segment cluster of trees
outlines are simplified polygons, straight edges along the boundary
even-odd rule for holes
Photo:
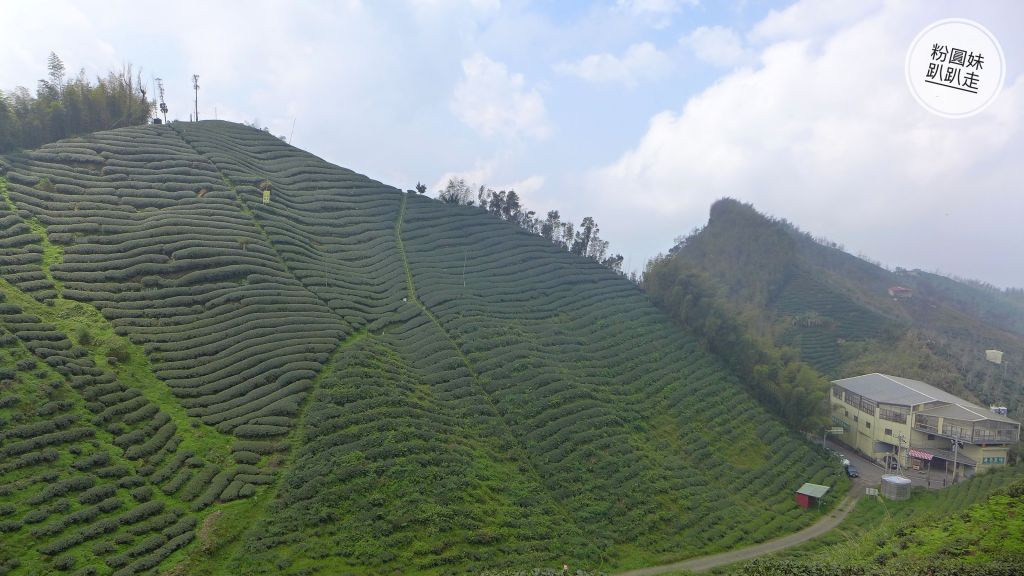
[[[829,382],[814,369],[799,359],[799,353],[794,349],[775,346],[769,338],[761,337],[737,314],[733,312],[711,278],[679,257],[659,256],[647,263],[641,285],[656,305],[698,337],[703,347],[719,357],[732,367],[755,397],[795,429],[807,431],[818,431],[826,423]]]
[[[622,254],[609,254],[609,242],[599,237],[600,229],[593,217],[585,217],[578,227],[569,220],[563,221],[559,211],[551,209],[543,219],[523,205],[518,194],[514,190],[496,191],[481,185],[474,196],[473,190],[463,178],[454,177],[449,179],[445,189],[437,193],[437,199],[446,203],[478,207],[502,219],[515,223],[528,232],[542,236],[572,254],[592,259],[611,269],[621,273],[623,258]],[[426,185],[417,184],[416,190],[423,195],[426,191]]]
[[[127,64],[118,71],[110,71],[106,78],[98,77],[94,83],[86,77],[84,69],[72,78],[67,78],[64,62],[55,54],[51,52],[48,63],[48,78],[40,79],[34,96],[23,86],[0,94],[0,153],[22,148],[29,149],[64,138],[96,131],[147,123],[155,107],[154,102],[148,100],[146,83],[142,81],[142,72],[134,70],[131,64]]]

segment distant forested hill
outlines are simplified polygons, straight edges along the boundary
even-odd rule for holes
[[[449,205],[398,190],[318,159],[261,131],[224,121],[140,126],[90,134],[0,159],[0,573],[145,574],[229,574],[446,573],[570,566],[606,570],[662,562],[771,538],[806,526],[818,516],[793,505],[792,491],[807,481],[830,485],[838,498],[849,484],[820,452],[759,405],[723,362],[702,350],[695,336],[672,325],[631,281],[477,208]]]
[[[984,403],[1003,404],[1018,418],[1024,414],[1024,301],[1017,290],[1000,290],[977,282],[961,281],[917,270],[889,270],[844,252],[838,244],[811,237],[788,222],[760,214],[751,206],[727,198],[713,204],[707,225],[675,246],[668,255],[652,263],[653,274],[672,268],[707,275],[733,310],[745,318],[751,331],[779,345],[798,348],[801,358],[829,377],[837,378],[878,371],[920,379]],[[1005,363],[998,365],[985,360],[986,349],[1003,350]],[[909,288],[891,295],[890,288]]]

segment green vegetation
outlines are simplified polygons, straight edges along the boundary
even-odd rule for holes
[[[643,286],[653,302],[682,326],[698,335],[704,347],[727,362],[741,377],[752,394],[793,427],[808,431],[817,431],[826,423],[826,406],[824,401],[828,394],[828,381],[807,364],[800,362],[796,349],[775,347],[769,339],[758,337],[728,305],[711,279],[683,259],[669,256],[657,258],[649,262],[643,277]]]
[[[478,191],[476,200],[472,199],[472,190],[462,178],[452,177],[449,181],[445,189],[437,193],[437,199],[448,204],[475,206],[503,220],[515,223],[528,232],[542,236],[548,240],[555,246],[563,248],[573,255],[581,256],[597,261],[611,269],[620,272],[623,259],[621,254],[608,254],[609,243],[599,237],[600,229],[592,216],[584,217],[578,229],[571,221],[563,220],[558,210],[550,210],[544,219],[539,218],[534,211],[528,209],[520,203],[519,196],[514,190],[504,191],[496,191],[481,185]],[[426,186],[418,184],[417,189],[421,195],[426,191]]]
[[[1018,467],[986,473],[946,490],[935,492],[917,490],[909,501],[896,502],[875,498],[865,498],[838,528],[825,536],[769,558],[726,570],[749,576],[784,574],[857,575],[922,574],[962,574],[995,575],[1016,573],[1024,563],[1024,481]]]
[[[34,97],[24,86],[6,92],[0,91],[0,153],[23,148],[33,148],[68,137],[101,130],[148,123],[155,103],[148,100],[141,70],[134,72],[131,65],[126,65],[119,71],[108,73],[106,78],[98,77],[95,84],[85,76],[84,70],[74,78],[65,77],[65,65],[56,54],[50,53],[47,78],[40,80]],[[77,161],[72,150],[61,160],[72,163]]]
[[[216,121],[127,128],[66,140],[2,159],[6,193],[1,287],[8,300],[0,315],[17,369],[0,374],[0,413],[21,435],[0,438],[0,529],[5,530],[1,564],[17,573],[78,570],[123,574],[172,569],[188,574],[450,572],[570,567],[602,571],[658,563],[764,540],[805,526],[821,515],[795,507],[791,491],[805,481],[828,484],[839,494],[849,485],[832,461],[759,406],[732,372],[650,305],[635,285],[592,259],[581,258],[507,219],[407,194],[310,156],[259,130]],[[58,517],[74,518],[45,536],[32,534]],[[39,379],[55,381],[52,400],[39,385]]]
[[[134,387],[126,386],[116,375],[94,363],[89,349],[69,341],[57,326],[23,310],[17,303],[26,303],[33,309],[46,308],[4,280],[0,285],[0,355],[17,369],[6,371],[0,378],[0,506],[5,545],[0,549],[0,567],[34,573],[49,571],[47,565],[62,571],[88,564],[119,574],[131,574],[156,565],[177,549],[191,541],[196,520],[183,504],[189,500],[167,481],[187,462],[192,468],[206,465],[193,451],[184,448],[174,420]]]
[[[798,350],[799,357],[830,379],[881,371],[925,381],[984,405],[995,404],[1008,406],[1011,416],[1024,417],[1024,389],[1018,384],[1024,377],[1024,311],[1017,291],[1002,291],[976,282],[960,281],[916,270],[888,270],[842,251],[838,244],[804,233],[790,223],[759,214],[753,207],[727,198],[713,204],[708,224],[679,242],[667,255],[654,261],[655,272],[668,270],[670,278],[650,289],[654,300],[666,298],[661,285],[671,288],[671,274],[703,274],[721,295],[727,311],[742,318],[744,337]],[[985,360],[985,349],[1004,350],[1004,364],[996,365]],[[912,298],[892,298],[888,290],[896,285],[912,289]],[[672,313],[672,304],[666,300],[660,304]]]

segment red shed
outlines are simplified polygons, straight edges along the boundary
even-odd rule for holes
[[[830,487],[808,483],[804,483],[796,492],[795,499],[797,504],[805,509],[818,502],[828,491]]]
[[[899,299],[905,299],[912,298],[913,294],[913,289],[901,286],[893,286],[888,289],[889,295],[894,298]]]

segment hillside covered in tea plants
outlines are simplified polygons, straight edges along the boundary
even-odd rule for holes
[[[633,283],[593,261],[570,255],[545,239],[475,208],[449,205],[398,190],[318,159],[261,131],[224,121],[127,128],[66,140],[0,160],[0,573],[138,574],[173,569],[179,574],[449,573],[497,568],[576,567],[605,570],[658,563],[756,542],[799,529],[818,517],[793,505],[792,492],[804,482],[827,484],[840,496],[848,486],[836,467],[753,400],[732,372],[654,308]]]

